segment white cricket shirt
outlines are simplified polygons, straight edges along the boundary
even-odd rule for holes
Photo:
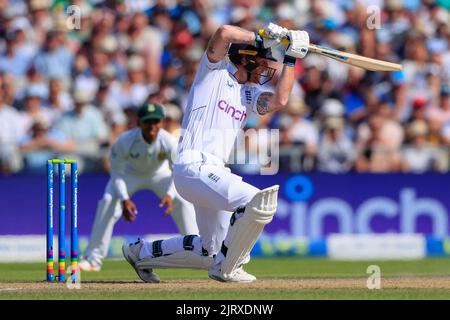
[[[176,139],[163,129],[160,129],[156,138],[150,145],[143,138],[140,128],[135,128],[123,133],[112,146],[110,157],[111,163],[111,177],[117,192],[121,200],[129,199],[129,195],[126,188],[125,177],[129,178],[146,176],[150,178],[157,170],[171,170],[169,165],[172,161],[172,152],[174,155],[177,147]],[[172,181],[172,183],[166,193],[173,198],[175,194],[175,189]]]
[[[256,112],[256,102],[262,91],[255,85],[249,83],[239,84],[234,75],[237,70],[236,66],[231,62],[223,60],[216,63],[209,62],[206,52],[202,56],[196,76],[190,91],[182,123],[182,131],[179,142],[178,154],[188,150],[194,150],[211,154],[226,162],[230,154],[239,131],[243,128],[248,117],[251,112]]]

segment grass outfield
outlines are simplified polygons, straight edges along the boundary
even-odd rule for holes
[[[334,261],[326,259],[253,259],[245,269],[259,278],[257,282],[245,284],[220,283],[209,279],[205,270],[157,270],[162,280],[160,284],[147,284],[140,281],[132,268],[125,261],[106,261],[102,271],[97,273],[82,273],[81,289],[70,290],[63,284],[45,282],[45,263],[0,263],[0,299],[182,299],[256,299],[260,300],[267,299],[450,299],[450,259],[428,259],[416,261]],[[369,265],[378,265],[381,270],[381,290],[369,290],[366,285],[369,275],[366,271]]]

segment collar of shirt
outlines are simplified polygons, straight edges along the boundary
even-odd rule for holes
[[[235,74],[238,70],[238,68],[233,64],[235,63],[229,62],[228,61],[226,69],[227,69],[228,73],[229,71],[230,75],[232,75],[234,80],[237,82],[237,79],[235,78]]]
[[[154,145],[159,135],[159,131],[156,137],[152,143],[148,143],[144,138],[143,133],[142,135],[142,131],[139,127],[138,130],[139,128],[138,137],[139,142],[141,142],[148,146],[150,146]]]

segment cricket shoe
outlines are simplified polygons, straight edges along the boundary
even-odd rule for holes
[[[90,272],[99,272],[101,269],[101,265],[94,262],[92,262],[86,259],[82,259],[78,264],[78,266],[81,271]]]
[[[216,264],[209,270],[208,275],[211,279],[222,282],[238,282],[247,283],[256,281],[256,277],[248,273],[244,270],[242,266],[241,266],[235,270],[230,274],[225,275],[221,271],[220,264]]]
[[[122,247],[122,252],[125,258],[128,262],[135,270],[140,279],[145,282],[150,283],[160,283],[160,277],[155,273],[153,273],[153,269],[149,268],[150,269],[137,269],[136,264],[139,260],[139,254],[143,244],[142,240],[138,239],[138,241],[134,243],[128,244],[124,244]]]

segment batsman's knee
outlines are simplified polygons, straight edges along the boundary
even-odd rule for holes
[[[276,212],[277,208],[277,204],[279,185],[275,185],[268,188],[262,190],[257,193],[253,198],[246,206],[245,213],[253,216],[255,222],[263,224],[267,224],[271,222]]]
[[[223,274],[230,274],[247,259],[256,241],[260,235],[265,225],[271,222],[276,211],[279,186],[276,185],[262,190],[257,193],[244,208],[239,208],[234,212],[230,221],[230,225],[226,239],[228,247],[223,243],[221,251],[225,259],[221,262],[221,269]]]

